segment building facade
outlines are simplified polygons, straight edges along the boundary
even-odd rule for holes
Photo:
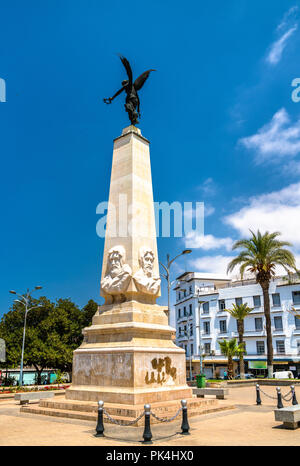
[[[237,327],[237,321],[224,309],[231,309],[233,304],[247,303],[254,310],[244,319],[244,338],[246,350],[245,361],[245,371],[257,375],[267,375],[266,340],[265,318],[263,308],[263,299],[261,287],[252,279],[234,281],[225,276],[203,273],[186,272],[178,277],[175,288],[176,296],[175,312],[176,328],[176,344],[185,349],[187,360],[187,376],[193,376],[200,371],[200,356],[202,352],[203,369],[207,377],[223,377],[224,372],[227,368],[227,360],[221,353],[218,342],[225,339],[238,338]],[[300,312],[300,278],[275,277],[271,282],[269,291],[270,295],[271,317],[274,354],[274,371],[283,370],[292,370],[295,376],[300,375],[300,320],[289,311],[293,308]],[[235,358],[235,373],[238,374],[238,358]]]

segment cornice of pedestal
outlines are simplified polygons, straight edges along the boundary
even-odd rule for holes
[[[113,140],[114,142],[119,140],[130,134],[134,135],[135,136],[148,144],[150,144],[150,141],[143,136],[142,137],[141,130],[133,125],[130,125],[122,130],[122,134]]]

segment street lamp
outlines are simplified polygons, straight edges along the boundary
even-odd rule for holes
[[[191,340],[190,336],[191,338],[190,319],[187,319],[187,331],[184,331],[185,334],[188,340],[188,347],[190,348],[189,365],[190,381],[192,381],[192,368],[191,366],[192,354],[190,342]]]
[[[15,299],[14,301],[19,303],[23,305],[25,309],[24,327],[23,331],[22,350],[21,356],[20,371],[19,382],[19,386],[23,386],[23,369],[24,349],[25,341],[26,323],[27,315],[28,311],[29,311],[34,308],[41,307],[40,305],[36,306],[28,307],[29,302],[31,297],[30,295],[33,291],[42,289],[42,286],[35,286],[35,287],[30,293],[29,289],[27,289],[27,293],[25,295],[21,295],[16,292],[17,291],[12,290],[8,291],[12,294],[16,295],[21,299]]]
[[[203,372],[203,368],[202,351],[202,344],[201,327],[201,304],[202,306],[205,302],[206,303],[210,301],[204,301],[199,299],[200,297],[200,295],[198,291],[198,296],[199,314],[199,346],[200,352],[199,350],[200,356],[200,374],[204,373]]]
[[[188,254],[192,252],[192,250],[190,249],[186,249],[172,259],[170,261],[170,257],[168,253],[167,256],[167,263],[166,267],[163,263],[159,262],[160,264],[164,269],[166,273],[162,273],[162,276],[167,280],[168,294],[168,325],[170,325],[170,291],[172,286],[175,281],[175,280],[171,282],[170,279],[170,269],[171,265],[176,259],[182,255]]]

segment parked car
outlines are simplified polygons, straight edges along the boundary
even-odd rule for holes
[[[273,373],[273,378],[280,379],[293,379],[294,377],[292,371],[278,371]]]
[[[253,374],[249,373],[245,373],[244,375],[245,379],[254,379],[255,377]],[[239,379],[241,378],[240,374],[236,376],[235,379]]]

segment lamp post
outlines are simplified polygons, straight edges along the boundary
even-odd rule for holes
[[[202,344],[201,327],[201,304],[202,306],[205,302],[206,303],[210,301],[204,301],[199,299],[200,297],[200,295],[198,291],[198,296],[199,314],[199,337],[200,361],[200,374],[204,373],[203,372],[203,368],[202,351]]]
[[[19,382],[19,386],[23,386],[23,368],[24,350],[25,340],[26,326],[27,312],[34,308],[41,307],[40,305],[36,306],[28,307],[29,302],[31,297],[30,294],[32,292],[36,290],[42,289],[42,287],[41,286],[37,286],[30,292],[28,288],[26,293],[25,295],[21,295],[16,292],[17,291],[12,290],[8,291],[12,294],[16,295],[21,299],[17,299],[13,301],[18,302],[24,306],[25,310],[24,326],[23,331],[22,349],[21,356],[20,371]]]
[[[171,287],[174,282],[173,280],[171,283],[170,276],[170,269],[171,265],[176,259],[182,255],[188,254],[192,252],[192,250],[190,249],[186,249],[172,259],[170,261],[170,257],[168,253],[167,256],[167,265],[162,264],[164,263],[159,262],[160,264],[164,269],[166,273],[162,273],[162,276],[167,280],[168,294],[168,325],[170,325],[170,293]]]
[[[188,331],[186,332],[185,332],[188,339],[188,345],[190,349],[189,364],[189,369],[190,381],[192,381],[192,369],[191,365],[192,353],[190,343],[191,332],[190,329],[190,321],[188,318],[187,323],[187,327]]]

